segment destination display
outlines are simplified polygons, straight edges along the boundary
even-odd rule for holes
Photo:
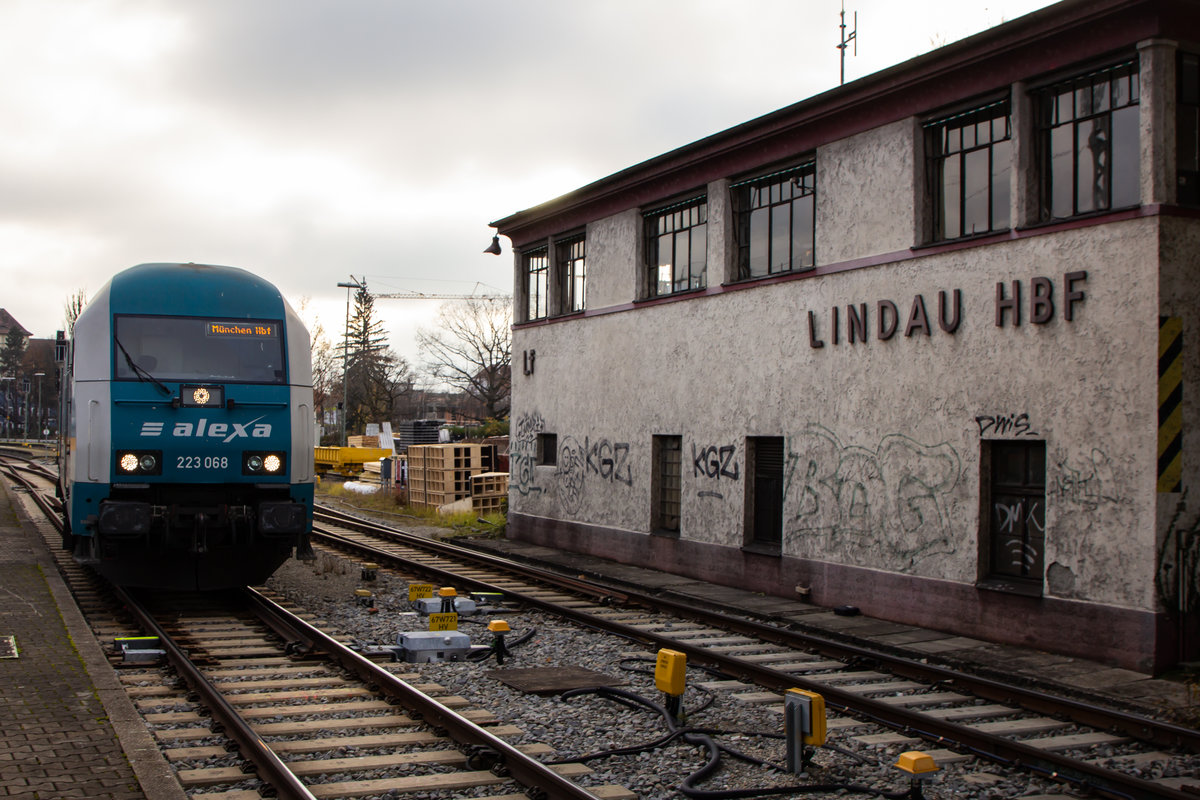
[[[278,323],[254,321],[250,322],[228,321],[206,321],[205,326],[205,335],[210,336],[240,338],[278,338]]]

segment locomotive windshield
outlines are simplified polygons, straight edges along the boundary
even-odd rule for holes
[[[116,380],[189,381],[213,381],[247,383],[286,384],[283,347],[283,325],[278,320],[233,320],[214,318],[117,315],[114,320],[115,349],[114,356]]]

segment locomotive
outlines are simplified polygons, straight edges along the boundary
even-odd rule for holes
[[[315,480],[313,466],[314,413],[309,333],[274,285],[238,267],[150,262],[117,273],[93,298],[76,318],[65,364],[59,487],[64,513],[63,546],[117,584],[134,587],[211,590],[261,583],[290,557],[309,558]]]

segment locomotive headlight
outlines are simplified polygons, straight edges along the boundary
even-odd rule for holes
[[[243,452],[243,475],[280,475],[286,467],[286,452],[259,451],[257,452]]]
[[[138,450],[134,451],[116,451],[117,472],[122,475],[161,475],[161,451]]]

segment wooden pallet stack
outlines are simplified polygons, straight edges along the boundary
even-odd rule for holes
[[[422,507],[440,507],[471,496],[471,480],[473,476],[484,473],[483,444],[444,444],[416,445],[408,448],[408,473],[409,501],[411,505]]]
[[[472,509],[475,513],[484,514],[501,511],[506,507],[508,496],[508,485],[509,473],[487,472],[472,477],[471,497],[472,501]]]

